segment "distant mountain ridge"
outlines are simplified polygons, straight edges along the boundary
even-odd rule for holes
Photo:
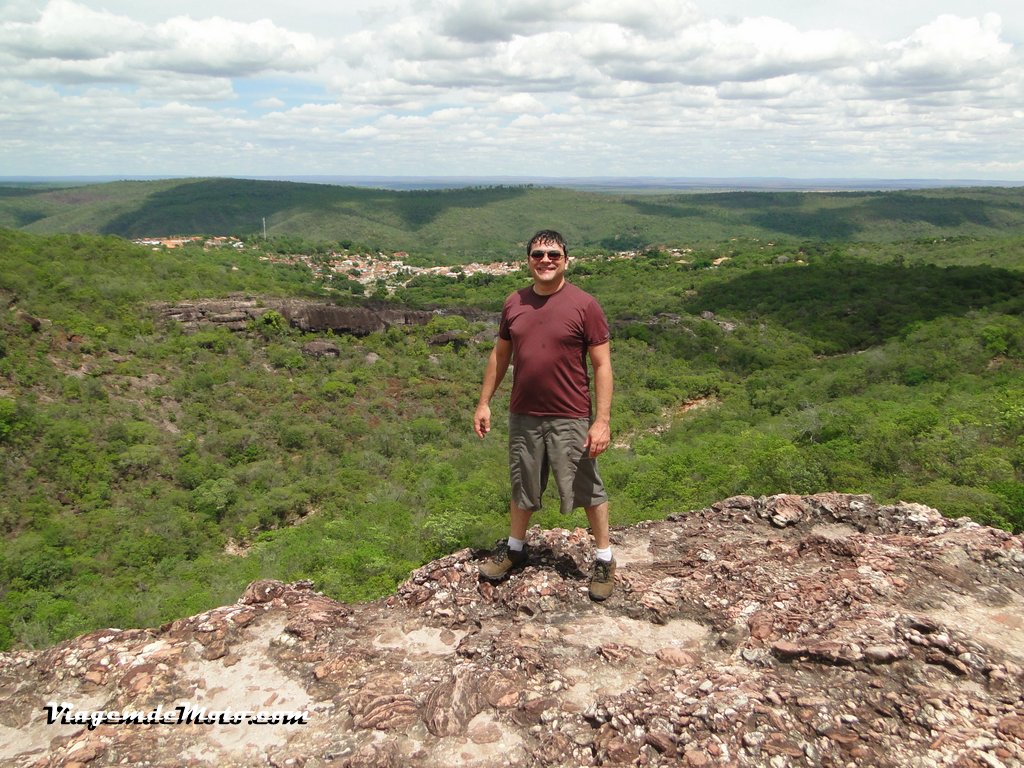
[[[503,185],[553,187],[590,191],[631,191],[635,190],[688,191],[726,190],[731,191],[873,191],[978,187],[1011,187],[1024,186],[1024,182],[1008,180],[921,178],[842,178],[824,177],[814,178],[757,176],[745,177],[580,176],[576,177],[506,176],[445,176],[341,175],[321,174],[277,175],[243,175],[230,178],[260,181],[282,181],[395,190],[430,190]],[[156,175],[81,175],[77,176],[0,176],[0,185],[48,186],[53,187],[126,181],[184,180],[191,177]]]
[[[968,187],[890,191],[840,191],[822,192],[776,191],[656,192],[642,189],[594,191],[557,186],[506,184],[425,190],[400,190],[290,181],[211,178],[123,181],[58,188],[14,186],[0,187],[0,226],[42,234],[79,232],[135,237],[193,233],[250,236],[290,237],[316,242],[355,243],[386,252],[403,251],[451,262],[519,257],[520,240],[540,226],[563,230],[575,247],[626,250],[661,244],[721,242],[736,237],[814,241],[892,242],[922,238],[1016,236],[1024,234],[1024,187]]]

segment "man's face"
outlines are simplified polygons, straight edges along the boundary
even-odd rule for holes
[[[551,241],[539,241],[534,243],[528,257],[528,267],[535,286],[542,293],[557,291],[561,286],[567,266],[567,259],[563,249],[558,243]]]

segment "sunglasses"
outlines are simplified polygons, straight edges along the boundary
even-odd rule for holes
[[[557,262],[561,260],[564,255],[561,251],[555,250],[534,250],[529,253],[530,258],[540,262],[546,255],[552,262]]]

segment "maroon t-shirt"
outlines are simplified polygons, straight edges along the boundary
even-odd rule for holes
[[[514,292],[505,301],[498,333],[500,338],[513,342],[513,383],[510,408],[512,413],[549,417],[588,418],[591,414],[587,352],[589,348],[609,341],[609,330],[606,318],[598,302],[584,291],[566,282],[560,290],[548,296],[540,296],[534,292],[532,286]]]

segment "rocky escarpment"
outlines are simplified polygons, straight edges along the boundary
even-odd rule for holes
[[[343,306],[307,300],[240,297],[218,300],[207,300],[158,305],[156,309],[162,316],[190,327],[209,326],[221,326],[233,330],[246,330],[252,321],[259,319],[272,310],[280,314],[293,326],[305,332],[332,332],[363,336],[398,326],[424,325],[436,314],[432,311],[416,310],[390,305],[369,303],[357,305]],[[475,310],[454,312],[474,319],[490,315]]]
[[[501,585],[481,584],[474,568],[480,552],[464,550],[420,568],[387,599],[357,606],[334,602],[305,583],[255,582],[236,603],[154,629],[103,630],[43,651],[0,654],[0,763],[13,766],[193,765],[198,766],[713,766],[1020,766],[1024,752],[1024,539],[908,503],[881,507],[868,496],[735,497],[697,511],[612,532],[619,566],[616,594],[600,606],[588,600],[585,580],[592,548],[585,530],[530,531],[533,560]],[[75,723],[74,713],[177,713],[180,706],[192,723]],[[249,723],[256,712],[281,720],[282,713],[306,713],[306,723]]]
[[[425,324],[433,316],[431,312],[368,306],[342,306],[299,300],[237,297],[228,299],[189,302],[161,305],[157,308],[162,315],[187,325],[218,325],[234,330],[245,330],[251,321],[256,320],[272,310],[282,315],[289,323],[305,332],[331,331],[356,335],[366,335],[395,326]]]

